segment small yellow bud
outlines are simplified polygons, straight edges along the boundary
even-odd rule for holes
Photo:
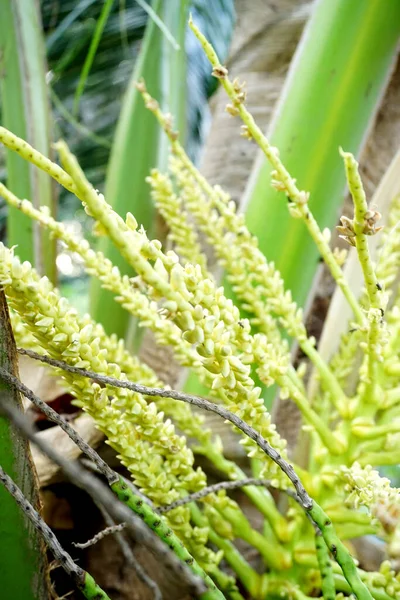
[[[126,216],[126,224],[130,230],[136,230],[138,226],[138,224],[135,218],[132,213],[128,212]]]

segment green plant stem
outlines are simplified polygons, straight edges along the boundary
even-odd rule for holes
[[[358,461],[361,466],[365,467],[368,465],[375,466],[379,466],[386,465],[384,466],[398,465],[400,462],[400,451],[396,450],[392,451],[383,452],[385,451],[370,452],[362,454],[358,457]]]
[[[92,65],[106,24],[111,11],[114,0],[105,0],[99,17],[97,21],[95,30],[91,42],[80,76],[76,90],[74,99],[73,112],[75,117],[78,113],[80,100]]]
[[[221,518],[224,518],[231,523],[235,536],[243,540],[258,550],[261,555],[270,569],[281,571],[291,567],[291,558],[288,552],[283,552],[282,548],[275,546],[275,544],[266,538],[252,527],[246,517],[239,511],[233,510],[229,507],[225,507]]]
[[[290,391],[291,397],[297,405],[306,421],[313,426],[321,441],[330,452],[332,454],[342,454],[347,448],[345,440],[339,440],[331,430],[325,424],[322,418],[312,409],[306,396],[294,385],[289,377],[286,377],[281,380],[277,379],[277,384],[282,385],[286,384]]]
[[[308,338],[302,342],[298,342],[304,353],[308,356],[318,371],[324,388],[329,392],[332,403],[342,417],[346,417],[347,413],[348,400],[338,380],[330,368],[324,360],[321,355]]]
[[[308,512],[320,530],[326,544],[329,550],[340,565],[344,575],[350,586],[352,591],[359,600],[371,600],[372,597],[368,589],[361,579],[353,559],[344,545],[339,539],[329,518],[319,505],[314,501],[312,507]]]
[[[382,300],[381,294],[369,251],[367,231],[372,235],[374,231],[374,225],[369,227],[367,216],[369,212],[365,193],[358,169],[358,164],[351,153],[341,151],[345,166],[347,180],[354,206],[354,220],[353,224],[355,237],[355,243],[360,264],[362,269],[369,302],[369,328],[366,354],[367,360],[367,382],[360,399],[360,404],[367,404],[375,401],[375,393],[378,363],[376,353],[376,346],[378,345],[381,327],[380,322],[383,315]]]
[[[256,596],[260,583],[260,576],[253,570],[249,564],[231,542],[221,537],[209,526],[207,519],[194,502],[190,506],[192,518],[196,525],[203,527],[209,527],[209,540],[224,552],[224,557],[241,581],[251,596]]]
[[[343,276],[342,268],[338,264],[332,252],[319,227],[317,221],[304,205],[300,208],[306,225],[325,263],[329,269],[332,276],[335,280],[349,304],[353,312],[356,321],[359,325],[363,325],[365,321],[364,315],[358,302]]]
[[[254,504],[266,518],[273,531],[274,536],[281,541],[288,541],[289,534],[286,520],[278,510],[274,501],[269,491],[265,489],[261,489],[254,486],[245,486],[244,491]],[[209,446],[199,448],[200,453],[207,457],[217,469],[224,473],[232,480],[245,478],[247,474],[235,463],[226,459],[222,454],[216,451],[212,444],[207,445]]]
[[[157,514],[142,498],[135,494],[130,487],[129,488],[121,477],[117,482],[113,483],[110,487],[120,500],[141,517],[148,527],[153,530],[156,534],[176,555],[182,562],[186,563],[193,572],[204,580],[209,588],[207,592],[201,596],[202,600],[223,600],[224,596],[216,587],[214,583],[211,579],[198,564],[181,542],[179,538],[175,535],[162,516]]]
[[[0,126],[0,140],[6,148],[18,154],[25,160],[29,162],[45,172],[66,189],[79,197],[77,188],[71,176],[65,170],[34,148],[23,139],[19,137],[4,127]]]
[[[80,588],[83,595],[89,600],[110,600],[109,596],[100,588],[91,575],[87,572],[85,572],[84,582]]]
[[[346,523],[350,523],[368,526],[371,524],[371,520],[368,514],[363,513],[352,510],[341,509],[332,509],[328,511],[332,520],[337,524]]]
[[[337,523],[336,528],[338,537],[343,540],[349,540],[357,538],[368,535],[376,535],[377,531],[376,527],[369,525],[361,525],[349,523]]]
[[[244,600],[243,596],[238,590],[237,585],[232,583],[232,578],[220,569],[212,564],[209,569],[209,573],[218,586],[225,595],[227,599],[234,600]]]
[[[315,541],[316,553],[321,576],[321,587],[324,600],[336,600],[336,593],[331,561],[329,555],[328,549],[320,531],[316,531],[315,536]]]
[[[376,308],[380,308],[380,293],[377,285],[378,281],[373,267],[365,231],[366,227],[366,216],[368,209],[365,192],[358,169],[358,164],[354,157],[351,153],[340,151],[344,160],[346,175],[350,193],[352,197],[354,206],[354,224],[355,242],[359,260],[363,273],[368,295],[370,306]]]
[[[374,405],[378,402],[376,390],[377,391],[378,368],[379,364],[376,349],[379,344],[382,327],[381,328],[382,314],[379,308],[377,312],[373,313],[371,308],[369,314],[369,329],[367,339],[367,382],[366,384],[360,400],[366,404]]]
[[[343,592],[347,594],[351,594],[351,588],[349,584],[346,580],[342,575],[338,573],[334,573],[334,581],[337,592]],[[374,600],[393,600],[393,597],[388,595],[384,590],[379,588],[369,587],[369,589]]]
[[[392,422],[382,425],[374,425],[367,429],[362,427],[352,426],[351,431],[356,437],[365,440],[373,440],[379,438],[385,438],[389,434],[396,434],[400,433],[400,422]]]
[[[44,540],[58,562],[73,580],[87,600],[110,600],[107,594],[98,586],[93,577],[75,564],[70,555],[64,551],[48,525],[43,520],[39,514],[14,482],[0,466],[0,480],[18,506],[31,522],[35,528],[36,532],[40,532]],[[17,582],[17,589],[21,590],[20,582]],[[9,593],[8,588],[4,592]],[[44,598],[44,595],[36,598]]]

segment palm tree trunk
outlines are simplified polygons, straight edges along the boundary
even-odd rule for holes
[[[2,600],[15,600],[19,598],[26,600],[45,600],[49,597],[45,574],[47,565],[44,545],[38,532],[17,505],[14,498],[0,485],[0,593]],[[37,510],[40,505],[37,478],[28,443],[9,421],[4,417],[0,417],[0,464],[10,476]],[[17,353],[4,292],[0,291],[0,366],[17,376],[18,370]],[[4,382],[0,381],[1,402],[8,402],[22,410],[22,403],[19,393]]]

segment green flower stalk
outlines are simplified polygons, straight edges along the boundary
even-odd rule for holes
[[[351,587],[352,591],[358,600],[372,600],[371,594],[368,588],[362,581],[355,564],[354,560],[338,537],[332,525],[331,521],[321,508],[315,502],[312,507],[308,512],[321,531],[324,541],[335,559],[340,565],[344,575]]]
[[[369,304],[372,308],[380,308],[382,303],[380,291],[368,248],[367,236],[374,235],[380,231],[383,227],[375,227],[381,216],[379,212],[368,209],[364,188],[358,170],[358,164],[352,154],[341,150],[341,154],[344,160],[347,179],[354,206],[354,221],[342,218],[342,226],[338,228],[348,242],[356,246],[359,259],[367,289]]]
[[[378,363],[382,361],[382,346],[386,342],[382,318],[386,309],[387,299],[383,294],[372,264],[368,246],[368,236],[375,235],[383,228],[375,226],[381,217],[379,211],[369,210],[362,182],[358,170],[358,164],[352,154],[340,150],[344,161],[347,179],[354,206],[354,217],[353,221],[345,217],[341,218],[342,225],[338,229],[342,235],[351,245],[355,245],[362,270],[366,287],[368,300],[367,326],[368,330],[366,349],[365,385],[360,401],[368,403],[376,401],[376,383]]]
[[[336,600],[336,595],[335,585],[331,561],[329,555],[328,549],[324,540],[320,532],[316,530],[315,539],[316,553],[321,576],[321,587],[324,600]]]
[[[204,594],[204,600],[223,600],[223,597],[211,579],[196,562],[186,549],[180,540],[166,522],[165,518],[159,515],[141,498],[132,492],[131,488],[127,486],[123,479],[119,479],[116,483],[112,484],[111,488],[122,502],[131,508],[134,512],[140,516],[143,520],[174,552],[178,557],[192,569],[194,573],[204,579],[211,591]],[[201,535],[198,531],[197,543]],[[204,544],[207,540],[207,535],[204,541]]]
[[[70,176],[58,165],[43,155],[26,142],[3,127],[0,126],[0,140],[4,146],[20,155],[21,157],[35,165],[41,170],[46,172],[56,181],[66,189],[72,193],[76,193],[76,187]]]
[[[240,116],[244,124],[243,129],[243,135],[255,141],[259,146],[274,169],[273,175],[274,179],[272,183],[276,189],[285,191],[289,199],[292,216],[303,220],[328,268],[353,310],[356,319],[361,325],[364,320],[363,314],[357,301],[343,277],[335,257],[309,209],[307,192],[298,189],[294,180],[281,162],[278,149],[270,145],[268,141],[244,105],[246,94],[242,84],[237,81],[231,82],[228,76],[228,71],[220,62],[215,51],[190,18],[189,26],[201,44],[205,53],[213,68],[213,75],[219,79],[232,103],[227,110],[234,116]]]

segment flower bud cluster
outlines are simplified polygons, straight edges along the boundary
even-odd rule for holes
[[[37,342],[35,338],[27,328],[24,323],[21,317],[18,313],[11,309],[9,311],[9,315],[14,337],[17,345],[19,347],[35,351],[40,352],[40,347]]]
[[[193,453],[187,448],[185,438],[177,436],[170,420],[164,421],[163,412],[158,412],[154,402],[149,404],[140,395],[121,388],[101,387],[86,378],[60,371],[80,406],[93,417],[97,425],[106,435],[109,443],[119,454],[122,462],[131,472],[137,485],[156,503],[160,504],[172,502],[182,494],[201,489],[206,483],[205,476],[201,469],[193,470]],[[115,378],[126,378],[119,365],[108,361],[107,348],[101,346],[101,336],[97,335],[102,326],[96,325],[87,318],[81,320],[65,298],[61,298],[47,278],[39,278],[28,262],[22,263],[4,245],[0,245],[0,284],[5,288],[8,299],[14,311],[23,316],[24,323],[41,346],[54,358],[67,361],[71,365],[92,370]]]
[[[382,476],[369,465],[363,468],[356,461],[350,468],[342,467],[341,472],[346,483],[345,490],[349,494],[345,503],[356,508],[364,507],[368,509],[371,515],[381,526],[384,532],[390,535],[394,533],[400,517],[400,489],[391,487],[390,480]]]
[[[284,451],[285,444],[278,435],[260,396],[262,390],[256,386],[250,375],[250,365],[255,359],[254,349],[257,345],[250,333],[250,326],[248,320],[240,318],[239,311],[232,301],[224,296],[223,288],[216,288],[211,280],[203,279],[200,267],[187,264],[182,268],[179,264],[179,280],[176,276],[178,272],[175,267],[171,277],[176,287],[190,300],[187,311],[179,315],[176,321],[182,330],[184,338],[193,343],[198,356],[197,364],[207,375],[211,390],[222,399],[229,409],[255,428],[276,448]],[[249,451],[249,455],[265,460],[265,455],[246,437],[241,441]]]
[[[156,207],[165,220],[169,228],[168,239],[174,243],[176,251],[181,258],[183,263],[188,262],[192,264],[200,265],[204,277],[210,277],[207,268],[206,258],[204,254],[201,250],[197,232],[191,223],[189,215],[184,211],[181,199],[174,193],[171,180],[166,176],[160,173],[157,169],[153,169],[147,180],[151,187],[152,191],[152,196],[155,201]]]
[[[260,348],[267,343],[271,345],[268,354],[272,362],[266,372],[265,362],[256,361],[263,371],[262,380],[270,385],[275,381],[282,387],[282,378],[290,365],[290,356],[287,342],[283,340],[274,317],[278,317],[279,324],[285,328],[289,334],[297,339],[302,350],[316,366],[324,387],[331,390],[335,405],[341,412],[345,411],[346,399],[342,390],[322,358],[316,351],[314,337],[308,337],[303,321],[303,314],[292,299],[290,291],[286,291],[281,276],[272,263],[268,263],[265,257],[258,248],[258,241],[248,230],[245,224],[244,215],[237,213],[235,203],[217,186],[211,187],[197,171],[190,161],[175,157],[171,162],[171,170],[175,175],[184,203],[215,250],[221,264],[227,270],[227,278],[233,285],[233,289],[242,303],[242,308],[254,316],[251,323],[266,336],[266,340],[260,337],[257,343]],[[292,374],[298,387],[302,387],[296,372]],[[282,389],[282,397],[288,397],[288,389]]]
[[[99,278],[104,288],[116,294],[116,301],[120,302],[124,308],[140,319],[141,326],[147,326],[154,332],[157,342],[163,345],[173,345],[178,340],[181,355],[187,360],[187,356],[190,351],[190,345],[181,339],[179,329],[169,320],[160,315],[158,304],[149,300],[145,294],[133,288],[129,278],[120,274],[119,270],[100,252],[93,251],[86,240],[80,240],[63,225],[51,217],[47,208],[43,207],[38,210],[27,200],[20,200],[3,185],[1,191],[7,202],[49,229],[54,237],[63,241],[71,252],[77,253],[83,261],[87,272]],[[93,336],[99,338],[101,347],[107,349],[109,362],[118,364],[126,375],[151,387],[164,387],[153,371],[134,357],[126,350],[122,341],[115,336],[107,336],[101,326],[93,323],[89,318],[83,318],[83,326],[92,323],[95,329]],[[178,402],[172,402],[163,398],[154,400],[159,408],[166,416],[171,417],[186,436],[195,438],[203,445],[211,438],[211,431],[205,428],[203,424],[204,418],[193,411],[189,405]],[[16,322],[14,332],[20,336],[20,345],[26,348],[38,349],[37,344],[22,325]],[[132,215],[128,214],[126,222],[135,229],[137,225]],[[19,334],[23,334],[23,340]]]
[[[394,600],[400,600],[400,573],[394,570],[391,565],[390,561],[386,560],[381,564],[378,572],[363,572],[363,579],[368,586],[376,589],[378,593],[382,591],[385,595],[385,598],[390,598]]]
[[[60,224],[50,217],[46,209],[37,210],[26,200],[20,201],[5,189],[7,201],[49,228],[54,236],[63,240],[71,251],[78,253],[83,260],[88,273],[98,276],[104,287],[120,295],[116,298],[128,310],[140,319],[142,324],[152,329],[159,343],[173,346],[177,358],[182,365],[189,366],[197,372],[201,380],[209,386],[216,395],[226,396],[222,389],[225,380],[222,374],[218,377],[214,360],[209,351],[213,342],[209,340],[208,345],[193,347],[193,336],[202,335],[202,329],[185,331],[183,337],[180,330],[187,320],[187,315],[181,317],[180,328],[174,324],[171,317],[176,317],[177,305],[170,302],[164,304],[162,311],[172,316],[168,318],[159,310],[160,302],[150,301],[142,291],[132,289],[129,279],[121,276],[118,269],[99,252],[94,252],[89,246],[86,240],[78,240]],[[191,271],[191,275],[187,282],[188,289],[192,287],[200,302],[206,294],[214,306],[212,311],[218,318],[222,315],[224,321],[220,323],[219,332],[225,327],[231,328],[234,322],[234,340],[237,351],[243,353],[246,347],[252,352],[251,339],[245,329],[245,322],[240,321],[238,311],[229,300],[227,304],[221,288],[214,291],[214,285],[209,279],[209,285],[205,283],[206,291],[201,292],[203,274],[198,272],[199,266],[195,270],[187,264],[186,273]],[[200,451],[207,448],[211,442],[211,432],[202,425],[203,417],[193,413],[188,405],[181,403],[174,403],[162,398],[156,400],[158,408],[171,417],[185,435],[200,442]],[[144,384],[155,387],[162,384],[143,371],[144,365],[140,365],[123,348],[115,336],[107,337],[99,325],[94,326],[98,328],[94,335],[101,340],[101,348],[107,348],[109,355],[109,362],[116,362],[127,376],[131,373]],[[251,397],[260,407],[264,404],[259,397],[260,389],[255,387]],[[137,224],[133,216],[128,214],[126,224],[135,232]],[[229,361],[235,361],[233,357],[229,359],[224,355],[223,371],[227,372]],[[210,325],[217,321],[210,313],[206,329],[210,332]],[[249,412],[254,416],[258,409],[253,407],[248,411],[241,413],[245,417]],[[226,346],[222,353],[228,352],[229,341],[226,337]],[[89,318],[82,322],[84,327],[92,322]],[[266,424],[274,431],[268,415]],[[244,365],[241,369],[248,373],[250,368]],[[218,312],[218,306],[222,307],[222,313]],[[193,280],[194,270],[197,274]],[[198,315],[200,306],[196,309]],[[199,352],[202,358],[199,362]],[[251,361],[251,355],[246,359]],[[236,313],[232,319],[232,312]],[[160,253],[162,260],[164,255]]]
[[[181,330],[183,339],[191,345],[197,354],[197,360],[191,363],[195,369],[201,368],[212,382],[211,387],[225,402],[230,410],[243,414],[243,418],[263,435],[273,446],[282,451],[286,445],[271,425],[271,419],[260,396],[261,390],[256,387],[250,375],[250,365],[253,360],[253,344],[251,338],[249,321],[240,319],[239,309],[223,295],[223,288],[216,289],[214,282],[204,278],[200,266],[188,264],[182,266],[175,252],[163,253],[159,240],[149,240],[143,229],[135,229],[136,222],[130,224],[122,220],[105,201],[104,197],[93,189],[79,170],[75,174],[76,167],[69,165],[70,172],[75,182],[87,212],[100,222],[112,240],[146,285],[149,296],[171,315],[170,319]],[[251,446],[264,461],[266,455],[255,449],[255,445],[246,438],[245,444]],[[64,149],[63,159],[68,162],[69,156]],[[275,472],[277,467],[270,465]]]
[[[107,349],[107,357],[109,362],[118,364],[122,371],[128,379],[138,382],[149,387],[161,388],[165,387],[164,383],[159,379],[154,371],[147,365],[141,361],[135,356],[128,352],[123,341],[114,334],[108,336],[100,324],[94,323],[93,335],[99,339],[101,347]],[[204,416],[193,411],[191,405],[181,402],[176,402],[172,401],[168,398],[158,397],[149,397],[146,401],[155,403],[157,407],[158,411],[162,412],[166,417],[172,418],[174,422],[182,433],[188,438],[194,438],[201,447],[206,446],[210,442],[212,433],[209,428],[204,427]],[[88,315],[81,318],[84,325],[93,323]]]
[[[185,168],[181,161],[175,157],[171,159],[171,170],[178,183],[183,202],[195,219],[198,226],[214,249],[221,264],[226,269],[228,278],[244,309],[253,315],[251,322],[267,335],[272,342],[279,343],[280,337],[275,320],[271,316],[277,315],[282,326],[286,328],[289,334],[300,339],[306,339],[306,332],[302,320],[302,312],[292,300],[290,292],[285,291],[282,278],[272,263],[268,263],[265,257],[259,249],[257,240],[246,228],[244,215],[237,213],[235,204],[223,190],[216,185],[213,189],[207,184],[209,195],[205,195],[193,177]]]
[[[150,444],[156,442],[152,428],[158,430],[163,426],[162,421],[163,408],[171,412],[171,404],[177,408],[173,413],[174,420],[187,436],[195,437],[205,448],[210,440],[210,432],[202,427],[202,417],[191,413],[190,406],[182,403],[172,403],[169,399],[155,398],[147,407],[148,417],[144,423],[138,403],[133,403],[131,410],[126,404],[127,396],[140,396],[126,390],[113,389],[113,397],[110,402],[109,390],[96,384],[90,384],[87,379],[61,372],[81,406],[94,417],[98,426],[108,437],[108,441],[119,453],[120,460],[134,475],[135,481],[148,496],[158,503],[168,503],[182,488],[177,482],[181,469],[180,459],[185,456],[186,449],[183,439],[173,435],[173,428],[168,420],[165,424],[171,439],[160,436],[162,449],[169,448],[173,459],[177,464],[174,471],[170,473],[165,455],[155,454]],[[97,364],[98,372],[121,378],[128,377],[152,387],[163,386],[152,370],[127,352],[122,341],[115,336],[107,336],[100,325],[92,322],[88,315],[78,319],[77,325],[85,335],[85,346],[90,345],[91,338],[97,341],[97,347],[106,352],[105,356],[108,364],[101,367]],[[168,516],[175,530],[182,538],[188,547],[205,568],[218,564],[221,558],[221,552],[216,554],[206,547],[208,528],[189,527],[190,514],[186,506],[170,512]],[[68,362],[84,368],[92,368],[88,349],[83,359],[76,339],[76,343],[73,352],[68,351]],[[186,484],[190,478],[190,473],[186,475],[184,491],[189,492],[204,486],[205,482],[203,473],[199,469],[191,476],[195,486]],[[135,422],[135,429],[141,439],[144,432],[151,443],[131,439],[130,421]],[[62,358],[60,343],[55,353],[54,348],[45,346],[53,357]],[[19,331],[23,328],[26,336],[27,332],[34,342],[34,337],[20,321]],[[49,344],[53,338],[47,332],[43,332]],[[153,456],[151,460],[141,461],[140,454],[146,458]],[[40,283],[44,280],[39,280],[32,271],[33,278]],[[58,321],[53,311],[54,327]],[[235,502],[231,501],[232,505],[239,510]],[[128,422],[121,424],[121,418]],[[158,494],[153,492],[156,485]],[[51,289],[51,285],[47,282],[47,288]],[[69,316],[76,313],[72,309]],[[45,341],[41,336],[41,346]],[[16,265],[18,259],[13,259]]]

